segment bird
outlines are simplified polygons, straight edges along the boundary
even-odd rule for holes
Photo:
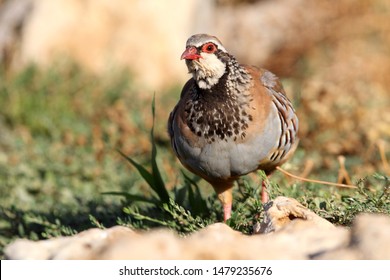
[[[183,166],[193,173],[199,176],[211,184],[222,204],[224,222],[231,218],[233,197],[232,189],[236,180],[242,176],[258,170],[263,170],[267,176],[291,157],[298,145],[298,118],[291,102],[288,98],[278,77],[268,70],[239,63],[235,57],[229,53],[217,37],[206,34],[195,34],[188,38],[185,49],[181,56],[181,60],[185,60],[189,72],[192,76],[185,84],[181,92],[179,101],[169,115],[168,124],[168,132],[173,151]],[[263,179],[261,194],[262,203],[268,202],[268,193]]]

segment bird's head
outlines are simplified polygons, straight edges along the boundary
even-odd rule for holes
[[[192,75],[199,87],[203,89],[210,89],[216,84],[226,71],[228,55],[226,50],[218,39],[213,36],[205,34],[196,34],[189,38],[186,43],[186,48],[180,58],[185,60],[189,71]]]

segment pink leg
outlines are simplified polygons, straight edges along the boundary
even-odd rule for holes
[[[231,216],[232,203],[227,203],[223,205],[224,217],[224,222],[226,222]]]
[[[261,200],[263,204],[268,202],[269,198],[266,186],[265,180],[262,181],[261,196]]]
[[[232,187],[229,186],[229,187],[221,191],[217,191],[219,200],[222,202],[223,209],[224,215],[224,222],[225,222],[231,217],[232,203],[233,198],[232,195]]]

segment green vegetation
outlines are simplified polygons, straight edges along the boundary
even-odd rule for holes
[[[156,93],[155,107],[152,93],[137,90],[126,72],[110,74],[101,79],[80,70],[77,66],[70,65],[65,67],[40,70],[32,66],[15,75],[0,75],[0,256],[5,245],[17,238],[26,238],[35,240],[58,236],[70,235],[92,227],[109,227],[118,224],[137,229],[147,229],[160,226],[172,228],[182,234],[189,233],[205,226],[222,220],[222,209],[212,189],[202,180],[185,170],[176,160],[171,150],[166,130],[166,120],[179,95],[179,89]],[[358,212],[390,213],[390,178],[379,172],[371,174],[353,174],[353,181],[359,186],[355,191],[293,181],[277,172],[270,178],[270,197],[282,195],[293,197],[323,217],[336,224],[348,226]],[[262,177],[261,173],[257,176],[249,175],[241,179],[235,188],[235,198],[232,218],[228,222],[230,226],[245,233],[250,233],[254,223],[262,218],[262,206],[259,200],[259,184],[254,177]],[[285,168],[297,173],[302,169],[306,158],[318,159],[319,165],[310,173],[310,177],[336,182],[338,172],[337,159],[333,159],[334,164],[324,167],[318,150],[300,148]],[[362,163],[357,154],[347,158],[347,166]]]

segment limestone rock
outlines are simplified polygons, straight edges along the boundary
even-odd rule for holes
[[[267,233],[277,231],[284,228],[288,225],[291,227],[298,228],[313,227],[327,229],[331,229],[335,226],[326,220],[320,217],[302,205],[297,201],[295,199],[283,197],[280,196],[265,205],[265,218],[261,225],[257,225],[254,230],[255,233]]]
[[[20,239],[15,241],[7,246],[4,251],[5,259],[26,260],[44,260],[51,259],[52,253],[59,251],[61,247],[66,246],[69,242],[69,238],[65,237],[60,238],[56,238],[47,240],[37,241],[32,241],[24,239]]]
[[[182,239],[173,232],[167,229],[158,229],[134,236],[131,238],[124,236],[116,240],[111,245],[107,247],[96,257],[100,259],[112,259],[116,260],[125,259],[141,259],[145,260],[172,259],[181,259],[185,253],[182,250]]]
[[[306,259],[319,253],[320,252],[332,250],[341,246],[345,246],[348,242],[348,231],[343,228],[337,228],[329,222],[308,209],[294,199],[280,196],[271,201],[265,205],[265,217],[261,225],[255,225],[254,233],[260,233],[268,235],[259,235],[261,239],[267,240],[263,246],[266,252],[262,258],[281,259]]]
[[[349,242],[346,247],[343,247],[333,251],[325,252],[316,257],[319,259],[373,259],[378,260],[383,259],[390,260],[390,219],[388,216],[377,214],[359,214],[356,218],[352,226]]]
[[[136,232],[120,225],[109,229],[91,229],[70,237],[62,237],[39,241],[18,240],[8,245],[5,249],[5,259],[150,259],[258,259],[390,259],[390,218],[384,215],[362,214],[355,219],[351,229],[342,227],[336,227],[321,218],[300,204],[296,200],[284,197],[278,197],[266,206],[266,217],[261,229],[262,234],[246,235],[234,230],[222,223],[216,223],[187,236],[181,236],[168,229],[155,229],[144,232]]]
[[[186,251],[191,253],[187,256],[191,259],[219,259],[223,258],[230,259],[243,259],[247,258],[250,259],[252,254],[250,245],[248,246],[250,242],[249,237],[244,235],[237,231],[233,230],[225,224],[221,223],[217,223],[209,226],[189,236],[185,245]],[[240,244],[241,250],[236,250],[238,249],[231,244]]]
[[[362,214],[356,218],[353,227],[352,226],[351,247],[357,248],[361,252],[364,259],[390,259],[390,220],[387,216],[383,215],[374,215]]]
[[[54,238],[48,240],[38,241],[32,241],[23,239],[17,240],[5,248],[5,258],[10,259],[33,259],[37,260],[54,259],[95,259],[99,258],[99,252],[104,250],[106,246],[110,246],[111,244],[125,235],[129,237],[137,234],[128,228],[119,226],[116,226],[106,230],[97,229],[97,228],[87,230],[76,235],[75,236]]]

